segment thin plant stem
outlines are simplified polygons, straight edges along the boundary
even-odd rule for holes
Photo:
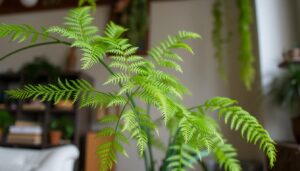
[[[147,130],[145,130],[147,134],[148,138],[148,144],[147,146],[148,150],[144,150],[144,156],[143,154],[144,160],[146,171],[154,171],[153,164],[153,156],[151,151],[151,155],[150,153],[150,149],[151,147],[149,145],[149,141],[151,140],[150,135],[149,135]],[[136,105],[130,94],[126,93],[126,95],[128,99],[131,104],[132,108],[134,112],[134,113],[138,114],[138,112],[136,110]],[[107,64],[102,60],[100,60],[100,62],[106,69],[110,74],[115,75],[115,74]],[[149,167],[149,163],[148,159],[149,160],[147,156],[147,151],[149,152],[150,158],[150,169]],[[122,87],[122,84],[119,84],[120,87]],[[151,143],[150,144],[151,146]]]
[[[153,158],[152,145],[151,135],[148,128],[147,130],[146,128],[146,132],[148,137],[148,150],[149,154],[150,166],[150,171],[154,171],[154,162]],[[150,112],[151,108],[150,104],[147,104],[147,114],[150,115]]]
[[[20,52],[31,48],[42,46],[54,44],[63,44],[70,45],[70,43],[68,42],[66,42],[58,40],[56,41],[52,41],[40,43],[38,43],[27,46],[21,48],[7,54],[1,57],[0,56],[0,61],[1,61],[7,58],[8,57]]]

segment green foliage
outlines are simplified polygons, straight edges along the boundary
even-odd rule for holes
[[[14,120],[10,113],[4,110],[0,110],[0,128],[4,129],[5,130],[11,125],[14,123]]]
[[[95,10],[96,6],[96,1],[98,0],[79,0],[79,4],[77,5],[82,6],[85,4],[88,4],[94,8]]]
[[[57,33],[64,37],[75,40],[72,43],[72,47],[76,47],[80,48],[83,52],[83,58],[81,58],[82,64],[82,69],[89,69],[93,65],[100,61],[99,60],[103,59],[105,52],[102,45],[97,42],[100,37],[95,34],[99,31],[97,27],[91,25],[93,19],[89,14],[91,7],[81,7],[83,8],[78,8],[70,11],[68,15],[65,18],[66,22],[64,27],[60,27],[56,26],[50,27],[47,31],[50,33]]]
[[[41,33],[39,32],[33,27],[29,25],[25,24],[19,24],[21,25],[13,24],[0,24],[0,38],[9,37],[12,39],[10,40],[16,41],[19,43],[23,42],[27,40],[30,40],[31,43],[35,43],[38,39],[44,40],[48,38],[48,33],[43,28]]]
[[[286,71],[279,76],[274,78],[274,79],[270,85],[270,90],[269,95],[274,103],[290,109],[294,109],[295,111],[299,111],[298,105],[299,107],[300,95],[300,67],[297,65],[290,65]]]
[[[63,138],[66,139],[71,139],[74,133],[74,128],[75,130],[73,122],[70,118],[66,117],[62,117],[57,119],[52,120],[50,124],[50,128],[53,130],[57,130],[62,131],[63,135]]]
[[[252,23],[252,1],[250,0],[238,0],[237,5],[238,3],[238,7],[240,14],[239,22],[240,42],[240,46],[241,44],[240,51],[240,64],[241,62],[240,69],[240,76],[245,85],[248,90],[251,89],[251,86],[254,81],[255,75],[254,62],[255,60],[253,52],[252,41],[251,27]]]
[[[241,170],[241,167],[239,162],[237,158],[237,153],[235,149],[233,148],[231,144],[228,144],[224,142],[217,141],[217,142],[213,151],[213,153],[217,160],[221,168],[222,167],[228,171],[237,171]]]
[[[94,87],[91,84],[84,80],[65,80],[64,82],[59,79],[57,85],[53,84],[43,85],[27,85],[20,89],[10,90],[7,91],[7,94],[14,98],[19,99],[28,99],[30,98],[35,100],[39,99],[42,101],[52,101],[57,104],[61,100],[71,100],[74,102],[80,99],[80,103],[82,107],[87,106],[95,106],[102,105],[110,103],[114,103],[111,101],[117,100],[111,95],[96,91]],[[98,105],[95,104],[95,98]]]
[[[224,28],[222,17],[222,12],[223,8],[222,8],[224,4],[223,0],[215,0],[214,4],[213,5],[212,12],[214,20],[213,24],[212,37],[213,44],[215,49],[215,53],[214,55],[218,63],[218,70],[221,76],[225,79],[226,79],[226,76],[224,66],[224,52],[223,39],[223,35],[222,33]]]
[[[168,170],[177,171],[183,171],[186,169],[184,168],[189,168],[193,169],[194,168],[193,166],[197,161],[202,159],[201,152],[196,147],[196,149],[189,146],[190,145],[183,144],[179,144],[181,145],[175,145],[170,147],[174,154],[167,159],[168,164],[167,167]]]
[[[138,150],[140,155],[143,155],[144,150],[147,145],[148,139],[146,130],[150,130],[152,131],[156,130],[156,126],[152,121],[152,120],[149,115],[145,113],[142,109],[135,109],[134,111],[132,110],[125,111],[123,115],[122,116],[123,121],[124,119],[124,124],[123,131],[127,131],[130,132],[132,138],[136,139],[137,140],[137,144]]]
[[[103,129],[99,131],[98,136],[104,137],[108,140],[99,146],[97,150],[97,154],[99,155],[100,163],[100,168],[105,171],[111,169],[114,163],[116,163],[116,152],[118,152],[124,155],[124,156],[128,156],[123,146],[123,144],[128,144],[129,142],[128,138],[120,131],[116,128],[118,128],[120,118],[118,117],[114,114],[115,115],[108,115],[102,118],[100,122],[101,124],[108,125],[112,123],[113,125],[116,121],[116,125],[115,128],[108,126]]]
[[[176,49],[183,49],[193,54],[193,50],[192,49],[188,44],[184,43],[184,40],[202,38],[198,34],[190,32],[182,31],[180,31],[177,35],[173,36],[169,36],[168,39],[160,43],[160,45],[154,48],[149,51],[149,54],[159,66],[174,69],[177,71],[182,72],[181,66],[175,61],[182,61],[182,58],[176,53],[171,50]]]
[[[148,7],[149,5],[149,1],[147,0],[132,0],[130,4],[130,6],[128,10],[128,20],[126,24],[123,26],[126,26],[129,30],[128,35],[127,33],[128,40],[129,38],[133,45],[138,46],[140,45],[141,41],[147,41],[145,40],[140,40],[142,39],[146,39],[147,35],[147,30],[149,23],[149,16],[148,11],[149,11]]]
[[[38,78],[40,76],[44,74],[47,75],[49,75],[50,79],[56,79],[61,72],[60,68],[52,64],[46,60],[46,57],[36,57],[33,61],[28,63],[24,64],[20,71],[21,72],[25,75],[24,76],[26,79],[27,80],[35,82]]]
[[[252,22],[252,0],[238,0],[236,1],[239,12],[238,27],[239,31],[240,43],[240,52],[239,56],[240,66],[240,77],[243,83],[248,90],[251,90],[255,77],[255,65],[254,67],[255,58],[253,53],[251,28]],[[224,38],[223,40],[224,35],[222,34],[226,28],[224,24],[224,19],[226,15],[230,15],[230,12],[226,10],[224,3],[230,3],[223,0],[215,0],[214,4],[212,8],[213,19],[214,19],[212,35],[212,39],[215,50],[215,57],[218,63],[218,69],[222,77],[226,78],[224,67],[224,52],[223,48]]]
[[[100,145],[97,151],[101,165],[101,170],[105,171],[110,169],[116,161],[116,152],[128,156],[123,145],[128,143],[127,134],[135,140],[139,154],[145,158],[147,170],[155,166],[147,166],[149,163],[153,165],[151,146],[156,131],[156,126],[149,113],[136,104],[136,101],[141,101],[157,109],[161,114],[163,119],[170,130],[170,140],[163,168],[169,167],[173,170],[184,170],[192,167],[195,162],[208,154],[213,154],[225,170],[231,171],[240,170],[240,166],[236,156],[236,151],[231,145],[227,144],[216,122],[207,113],[211,110],[218,110],[220,117],[224,116],[226,123],[230,123],[232,130],[240,130],[247,141],[255,144],[259,142],[261,148],[267,155],[270,161],[270,166],[274,165],[276,154],[275,143],[254,117],[235,104],[233,100],[227,98],[217,97],[209,100],[197,110],[190,109],[183,104],[182,99],[184,95],[189,93],[188,89],[174,77],[163,70],[170,69],[183,72],[179,63],[184,59],[173,50],[180,49],[193,53],[192,48],[184,41],[201,37],[196,33],[181,31],[175,36],[171,36],[148,52],[151,58],[146,58],[136,55],[138,48],[129,43],[128,39],[123,38],[126,29],[113,23],[109,23],[102,36],[97,35],[97,28],[93,26],[89,6],[71,10],[67,17],[64,27],[54,26],[48,29],[48,33],[56,33],[71,40],[71,45],[80,48],[83,54],[82,60],[82,68],[87,69],[100,62],[111,75],[103,85],[120,87],[116,93],[104,93],[97,90],[90,84],[83,80],[67,80],[63,82],[59,80],[57,85],[52,84],[46,85],[28,85],[23,88],[6,91],[11,97],[20,99],[31,98],[43,101],[52,101],[56,103],[62,99],[68,99],[79,102],[82,107],[88,106],[97,107],[123,106],[120,116],[113,114],[103,118],[100,123],[106,126],[99,132],[99,136],[107,137],[107,141]],[[105,55],[109,55],[107,64],[103,59]]]
[[[241,131],[241,135],[249,142],[255,144],[259,144],[260,148],[265,152],[269,159],[269,163],[272,168],[274,164],[276,159],[276,153],[275,142],[271,138],[268,133],[258,122],[255,117],[254,117],[246,111],[240,107],[235,105],[237,102],[228,98],[219,97],[215,97],[205,102],[204,107],[208,110],[216,111],[217,109],[219,112],[219,118],[224,116],[225,124],[230,123],[230,129],[237,131]]]

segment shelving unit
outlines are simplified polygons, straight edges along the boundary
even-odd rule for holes
[[[5,100],[1,102],[5,104],[5,110],[11,113],[15,120],[24,120],[38,122],[41,126],[43,130],[42,135],[42,143],[39,145],[37,145],[8,144],[6,141],[6,134],[0,143],[0,146],[16,148],[44,149],[54,147],[49,142],[49,127],[51,120],[63,116],[70,118],[74,123],[75,128],[71,143],[75,145],[80,149],[81,157],[83,157],[84,153],[83,146],[84,138],[90,127],[90,119],[91,109],[87,108],[79,109],[78,104],[74,103],[74,108],[71,110],[61,109],[55,108],[53,104],[49,103],[50,102],[45,103],[45,110],[27,110],[22,109],[22,105],[26,102],[24,101],[17,101],[13,103]],[[34,82],[30,82],[26,79],[22,73],[4,73],[0,75],[0,92],[4,92],[5,90],[18,88],[23,86],[29,83],[35,84],[52,83],[57,81],[51,80],[50,76],[46,75],[41,75],[41,79],[37,79],[40,81]],[[81,72],[73,72],[71,73],[64,73],[58,76],[61,80],[68,79],[83,79],[91,83],[93,82],[92,78],[86,74]],[[76,170],[80,170],[83,166],[77,163]]]

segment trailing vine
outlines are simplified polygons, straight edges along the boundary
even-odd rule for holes
[[[238,26],[240,42],[239,58],[240,64],[240,77],[247,90],[251,90],[255,77],[255,68],[254,64],[255,60],[253,52],[251,27],[252,23],[252,4],[251,0],[236,0],[237,5],[239,13]],[[225,10],[224,3],[229,3],[222,0],[215,0],[212,9],[213,17],[214,19],[212,36],[213,42],[215,49],[215,57],[218,63],[218,69],[222,77],[226,77],[224,69],[224,56],[225,56],[223,48],[223,36],[222,32],[223,32],[225,28],[223,18],[224,13],[230,13]]]

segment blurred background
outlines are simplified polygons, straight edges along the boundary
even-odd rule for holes
[[[300,124],[298,120],[300,88],[300,51],[299,47],[300,9],[300,0],[254,0],[250,2],[252,22],[248,25],[249,29],[243,32],[240,27],[244,27],[240,16],[243,9],[236,1],[206,0],[99,0],[96,11],[92,14],[96,17],[94,22],[102,34],[105,25],[111,20],[131,29],[126,35],[135,45],[140,47],[139,53],[146,56],[146,51],[168,36],[175,34],[180,30],[192,31],[200,34],[203,39],[189,42],[196,53],[192,55],[184,52],[178,52],[184,56],[183,68],[184,74],[173,73],[190,89],[193,95],[184,97],[185,103],[189,106],[197,105],[214,96],[226,96],[238,100],[239,104],[255,116],[265,127],[269,131],[271,136],[278,144],[279,157],[277,164],[273,170],[300,170],[299,158]],[[91,69],[84,72],[80,71],[80,61],[81,55],[78,50],[60,45],[50,45],[35,48],[18,53],[0,62],[0,125],[1,129],[0,170],[7,171],[2,160],[15,149],[13,156],[25,150],[30,153],[21,159],[15,158],[11,166],[21,165],[19,161],[29,161],[25,158],[37,158],[31,163],[37,163],[38,155],[29,152],[49,150],[68,144],[74,144],[79,150],[79,160],[75,149],[75,170],[94,171],[98,169],[97,159],[94,152],[101,141],[95,137],[95,132],[101,128],[97,121],[104,115],[112,110],[118,112],[119,108],[107,109],[80,109],[66,100],[56,105],[34,101],[14,101],[5,97],[4,90],[20,87],[27,83],[45,83],[53,81],[56,77],[65,78],[83,78],[89,80],[98,89],[105,91],[113,91],[112,87],[102,85],[109,74],[104,68],[98,65]],[[69,9],[77,6],[78,2],[71,0],[0,0],[0,23],[19,24],[29,24],[38,29],[55,25],[61,25]],[[245,170],[252,171],[267,170],[265,157],[259,152],[258,148],[243,141],[238,133],[231,132],[227,126],[222,125],[222,130],[229,140],[236,148]],[[251,65],[255,71],[251,84],[251,90],[246,88],[240,76],[241,70],[241,61],[240,54],[245,42],[241,41],[243,37],[248,35],[251,39],[251,52],[254,61]],[[118,164],[114,169],[118,171],[138,171],[144,169],[143,162],[137,155],[135,145],[127,146],[130,158],[118,157]],[[3,56],[18,48],[25,47],[24,43],[17,44],[7,39],[0,39],[0,56]],[[165,153],[155,150],[155,162],[159,165],[163,159]],[[218,170],[213,159],[206,159],[209,170]],[[160,133],[163,143],[167,143],[167,131],[162,126]],[[153,113],[154,118],[159,118],[159,114]],[[218,55],[218,49],[222,55]]]

